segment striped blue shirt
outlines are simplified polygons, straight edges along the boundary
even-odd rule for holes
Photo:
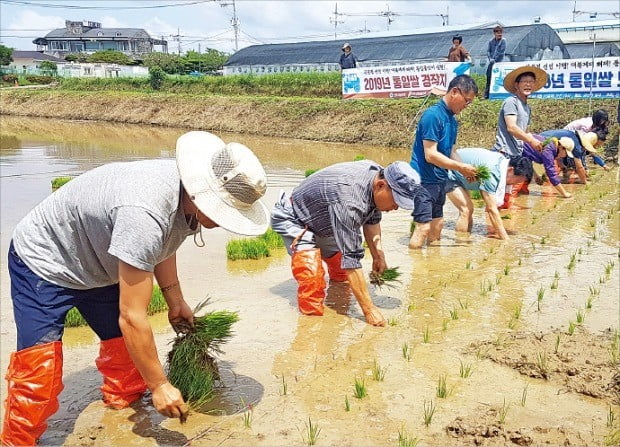
[[[372,189],[373,181],[383,167],[372,161],[365,160],[335,164],[315,172],[292,191],[291,198],[293,209],[300,222],[309,227],[307,228],[319,237],[333,237],[342,255],[342,267],[346,269],[361,268],[361,260],[364,255],[363,241],[361,229],[364,224],[378,224],[381,219],[381,213],[375,206]]]

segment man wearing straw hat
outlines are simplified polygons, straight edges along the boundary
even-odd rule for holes
[[[46,419],[58,410],[58,396],[62,389],[62,339],[66,314],[75,306],[101,340],[100,350],[96,365],[103,377],[102,391],[104,403],[111,408],[124,408],[150,389],[155,410],[168,417],[183,417],[189,411],[178,389],[169,383],[158,356],[147,314],[155,277],[169,306],[168,317],[172,327],[179,331],[193,324],[193,313],[184,299],[177,273],[176,252],[188,235],[199,236],[202,245],[202,228],[220,227],[239,234],[256,235],[264,233],[268,223],[268,212],[260,200],[266,189],[266,175],[259,161],[247,147],[237,143],[226,143],[211,133],[194,131],[182,135],[177,141],[176,161],[160,159],[107,164],[80,175],[41,202],[16,226],[9,250],[9,269],[17,335],[17,351],[12,353],[7,375],[8,387],[3,428],[0,437],[2,445],[34,445],[47,428]]]
[[[363,160],[354,162],[338,163],[315,172],[294,189],[290,196],[283,192],[271,215],[271,228],[282,236],[291,259],[292,273],[298,284],[297,297],[299,310],[306,315],[323,316],[326,283],[323,261],[327,264],[327,270],[331,281],[347,281],[368,323],[375,326],[385,326],[385,319],[370,297],[361,263],[365,250],[362,243],[362,232],[373,259],[372,270],[380,275],[387,267],[381,240],[381,213],[403,208],[409,210],[413,209],[415,195],[421,191],[419,175],[406,162],[395,162],[384,168],[373,161]]]
[[[504,89],[513,95],[505,99],[500,110],[496,134],[495,143],[492,150],[502,153],[505,157],[520,156],[523,152],[523,144],[527,142],[538,151],[542,150],[542,145],[527,129],[531,119],[531,109],[527,102],[528,97],[533,93],[543,87],[547,81],[547,75],[545,71],[537,67],[531,66],[522,66],[511,71],[504,79]],[[527,185],[512,185],[512,194],[507,191],[503,208],[509,208],[511,195],[516,195],[522,190],[527,193]]]

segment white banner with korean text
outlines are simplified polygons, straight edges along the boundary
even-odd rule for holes
[[[505,62],[494,64],[492,72],[490,92],[489,99],[505,99],[511,95],[502,87],[505,76],[514,69],[525,65],[536,66],[546,71],[548,75],[547,83],[543,88],[532,94],[530,98],[546,98],[550,99],[565,98],[620,98],[620,58],[614,57],[582,59],[566,59],[518,62]]]
[[[458,75],[469,73],[470,64],[457,62],[431,62],[399,66],[365,67],[342,70],[342,94],[344,99],[381,98],[397,98],[420,97],[428,95],[432,88],[446,90],[450,81]]]

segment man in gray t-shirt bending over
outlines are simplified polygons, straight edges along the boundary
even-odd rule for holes
[[[8,385],[7,404],[1,439],[2,445],[34,445],[47,427],[46,419],[58,409],[57,397],[62,389],[62,340],[65,316],[75,306],[102,341],[96,364],[103,377],[102,393],[105,404],[114,408],[125,408],[150,388],[155,409],[167,417],[184,417],[188,410],[180,391],[169,383],[159,360],[147,313],[155,276],[169,308],[168,317],[176,331],[193,324],[193,314],[183,297],[177,274],[175,253],[187,236],[218,226],[239,234],[256,235],[264,233],[268,224],[268,212],[260,200],[266,189],[266,175],[259,161],[247,147],[237,143],[227,143],[208,132],[185,133],[177,141],[176,160],[148,160],[104,165],[81,175],[44,200],[17,225],[9,251],[9,269],[17,335],[17,351],[12,354],[7,376]]]

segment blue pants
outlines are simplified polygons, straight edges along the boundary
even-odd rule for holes
[[[8,257],[8,265],[11,282],[11,293],[13,302],[14,316],[17,329],[17,351],[36,345],[61,340],[64,330],[65,317],[71,308],[76,307],[90,326],[102,341],[122,336],[119,325],[119,284],[91,289],[79,290],[62,287],[51,283],[37,276],[22,260],[16,252],[11,241]]]

